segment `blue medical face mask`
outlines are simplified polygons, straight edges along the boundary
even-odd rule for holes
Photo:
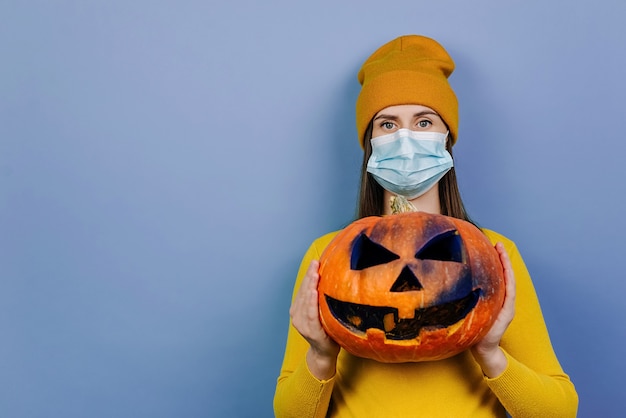
[[[418,132],[407,129],[401,129],[393,133],[371,139],[372,153],[367,164],[367,170],[384,189],[408,199],[413,199],[423,194],[432,188],[453,166],[453,160],[446,148],[447,133],[427,132]]]

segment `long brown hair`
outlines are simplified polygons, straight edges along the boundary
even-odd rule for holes
[[[367,163],[371,155],[372,150],[370,141],[372,136],[373,123],[370,122],[364,134],[364,153],[361,168],[361,179],[357,215],[358,219],[369,216],[381,216],[384,212],[384,190],[367,170]],[[442,214],[464,220],[475,224],[470,218],[462,201],[458,185],[454,167],[452,167],[438,183],[440,204]],[[452,156],[452,148],[451,141],[448,141],[446,148]]]

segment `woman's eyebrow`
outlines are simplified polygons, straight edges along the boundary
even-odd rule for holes
[[[383,119],[398,120],[399,118],[398,116],[392,115],[388,115],[382,114],[375,117],[374,120]]]
[[[416,118],[427,115],[432,115],[440,117],[436,112],[429,110],[423,110],[425,111],[418,112],[413,115],[413,118]]]
[[[415,118],[418,118],[427,115],[431,115],[436,116],[440,118],[439,114],[434,111],[430,110],[425,110],[416,113],[411,117]],[[400,116],[385,114],[380,114],[373,119],[376,120],[381,119],[398,120]]]

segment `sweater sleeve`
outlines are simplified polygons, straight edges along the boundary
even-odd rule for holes
[[[277,381],[274,399],[274,410],[276,418],[289,417],[299,418],[316,417],[322,418],[326,416],[334,384],[334,378],[325,381],[321,381],[314,377],[309,370],[305,359],[309,344],[290,323],[288,333],[284,358],[280,374]],[[303,258],[298,273],[293,293],[292,300],[295,296],[311,261],[320,257],[321,252],[331,238],[330,235],[316,240],[310,247]]]
[[[578,405],[578,396],[573,384],[561,367],[552,346],[536,293],[526,266],[515,244],[507,239],[496,234],[487,234],[493,242],[500,241],[504,244],[512,263],[516,281],[516,309],[514,318],[502,339],[501,346],[508,361],[507,369],[499,376],[493,379],[485,378],[486,382],[512,417],[576,417]]]

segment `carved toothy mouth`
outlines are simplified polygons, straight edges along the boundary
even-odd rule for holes
[[[404,340],[415,339],[419,334],[422,328],[436,329],[449,327],[467,316],[477,303],[481,293],[481,289],[476,289],[465,297],[439,305],[417,309],[413,318],[398,318],[398,308],[388,307],[377,307],[349,302],[342,302],[325,294],[326,301],[333,316],[347,328],[355,332],[365,333],[369,329],[378,329],[384,331],[386,339],[395,340]]]

